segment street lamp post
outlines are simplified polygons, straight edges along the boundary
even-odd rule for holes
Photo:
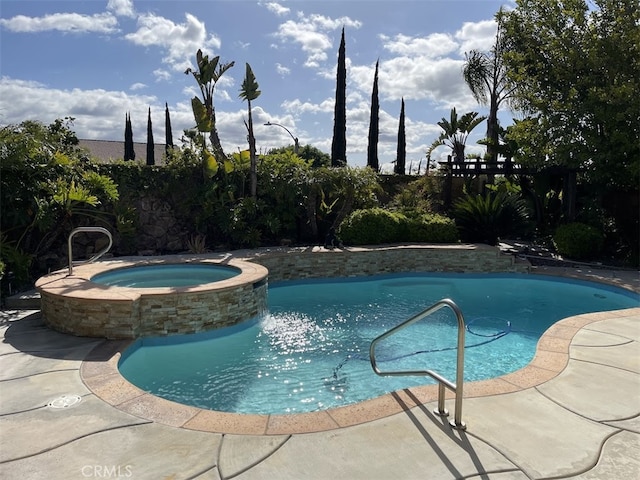
[[[291,137],[294,141],[294,154],[298,155],[299,145],[298,138],[293,135],[289,129],[284,126],[280,124],[268,121],[263,125],[268,126],[278,126],[284,129]]]

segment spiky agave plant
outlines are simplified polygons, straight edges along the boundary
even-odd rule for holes
[[[456,201],[453,205],[452,214],[460,231],[462,239],[469,242],[496,245],[499,238],[513,235],[518,236],[526,233],[529,227],[529,212],[526,202],[518,195],[502,191],[498,192],[490,191],[484,194],[472,195],[467,194]]]

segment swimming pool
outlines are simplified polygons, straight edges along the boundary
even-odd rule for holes
[[[282,282],[269,287],[269,314],[235,326],[197,335],[139,339],[123,354],[119,367],[124,377],[139,387],[161,397],[206,409],[244,413],[294,413],[322,410],[358,402],[409,386],[430,383],[430,379],[406,377],[381,378],[372,373],[367,348],[374,337],[445,297],[452,298],[462,309],[467,323],[465,381],[492,378],[523,368],[533,357],[539,336],[551,325],[560,319],[581,313],[638,307],[638,295],[620,289],[586,282],[516,274],[491,274],[485,275],[408,273],[349,279],[330,279]],[[414,325],[379,345],[378,360],[387,369],[434,369],[448,378],[455,378],[455,317],[443,309],[428,320]]]

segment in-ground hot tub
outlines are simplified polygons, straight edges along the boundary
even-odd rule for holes
[[[207,263],[187,263],[185,264],[160,264],[136,266],[105,271],[91,277],[91,281],[102,285],[132,288],[179,287],[189,287],[221,281],[237,276],[243,271],[239,268],[228,265],[218,265]]]
[[[199,332],[235,324],[255,316],[266,309],[268,269],[260,265],[238,259],[212,258],[189,256],[164,256],[160,257],[135,257],[92,263],[74,267],[72,276],[65,269],[42,277],[35,284],[41,296],[41,310],[45,322],[54,329],[76,335],[117,339]]]

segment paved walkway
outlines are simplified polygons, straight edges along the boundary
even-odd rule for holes
[[[409,389],[391,396],[405,411],[350,427],[303,434],[249,435],[205,432],[171,426],[152,420],[154,411],[134,415],[110,405],[88,388],[81,376],[81,364],[96,347],[103,347],[107,341],[74,337],[54,332],[43,325],[38,311],[2,311],[0,321],[0,479],[59,479],[106,478],[164,479],[296,479],[346,479],[350,480],[475,478],[505,480],[565,478],[594,479],[631,479],[640,477],[640,308],[571,317],[543,339],[547,348],[566,360],[556,376],[531,388],[518,388],[517,375],[511,377],[512,391],[495,395],[474,396],[473,383],[466,388],[462,415],[469,428],[464,432],[450,429],[446,421],[432,414],[436,402],[411,407],[413,393]],[[453,411],[451,399],[446,404]]]

